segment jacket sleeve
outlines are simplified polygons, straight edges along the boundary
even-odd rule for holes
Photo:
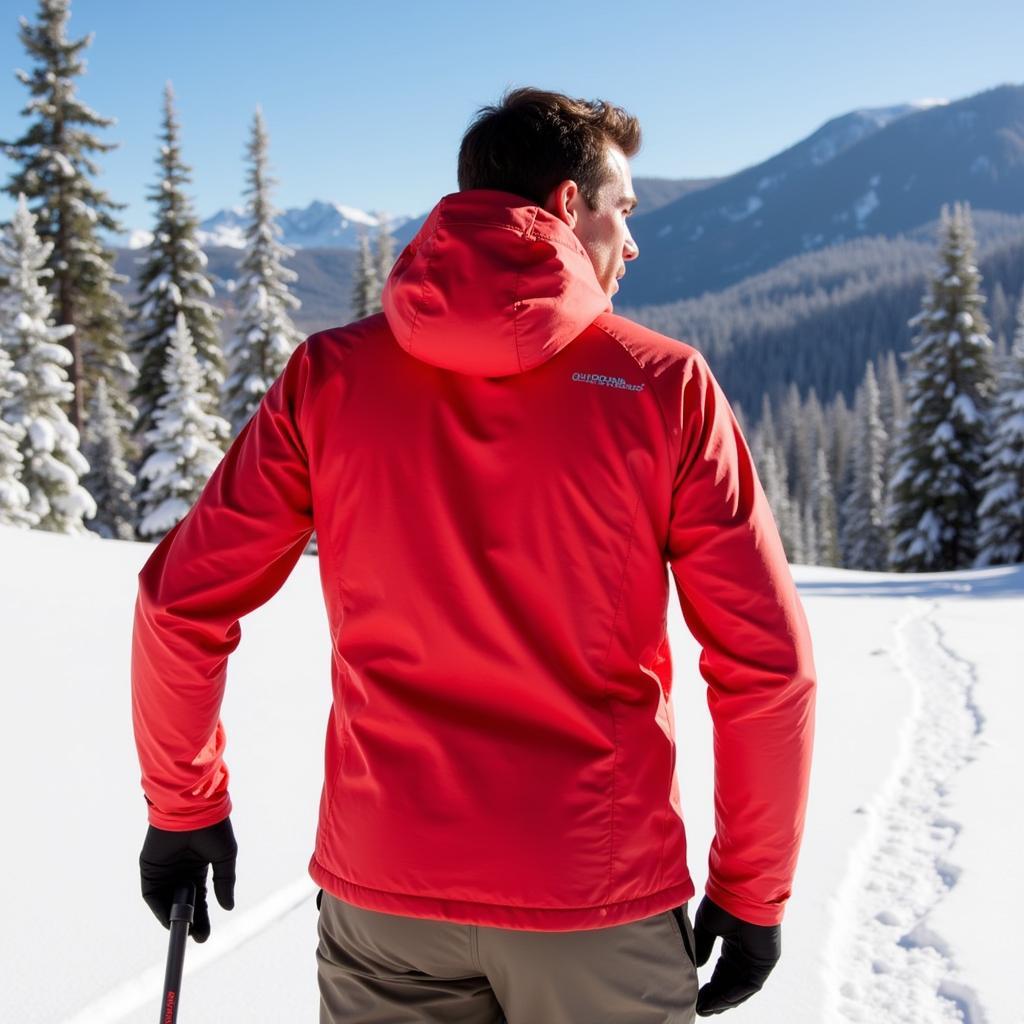
[[[131,648],[131,683],[133,728],[150,824],[167,830],[187,830],[217,823],[229,814],[228,771],[223,760],[225,733],[219,716],[226,678],[227,658],[240,641],[239,618],[268,601],[281,587],[306,547],[313,529],[311,493],[306,451],[298,424],[309,378],[308,341],[298,346],[216,468],[190,511],[160,540],[140,572]]]
[[[679,450],[673,489],[667,553],[685,621],[702,649],[699,662],[713,724],[715,835],[710,852],[706,895],[737,917],[755,924],[779,924],[789,897],[803,830],[813,741],[816,680],[808,626],[775,523],[747,445],[722,390],[701,355],[694,351],[684,370],[677,434]]]

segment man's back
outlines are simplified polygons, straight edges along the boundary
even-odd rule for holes
[[[190,703],[192,738],[215,737],[224,657],[237,642],[236,618],[254,605],[253,573],[266,566],[256,604],[280,587],[314,526],[333,641],[334,706],[329,724],[319,828],[309,873],[325,891],[367,909],[474,924],[554,931],[627,923],[678,906],[694,894],[676,785],[667,636],[668,566],[676,573],[687,621],[700,642],[716,731],[718,830],[708,891],[723,907],[761,924],[777,922],[789,890],[806,795],[814,681],[806,623],[746,445],[705,362],[692,348],[616,316],[591,275],[580,272],[587,254],[563,222],[510,192],[472,190],[444,197],[400,258],[384,290],[384,313],[306,339],[246,430],[254,436],[229,452],[199,504],[162,544],[178,549],[172,563],[157,554],[142,572],[136,637],[137,723],[154,741],[174,700],[153,679],[187,670],[215,683],[199,707]],[[209,803],[204,825],[228,813],[227,778],[215,740],[205,761],[184,769],[164,753],[143,764],[165,821],[194,812],[197,788]],[[222,576],[216,617],[189,605],[193,582]],[[156,624],[178,615],[194,633],[190,651],[169,643]]]

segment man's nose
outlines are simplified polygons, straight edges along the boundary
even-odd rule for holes
[[[637,258],[639,254],[639,248],[633,239],[631,235],[627,233],[623,249],[623,260],[632,260]]]

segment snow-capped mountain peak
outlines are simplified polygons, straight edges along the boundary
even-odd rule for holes
[[[368,231],[373,236],[385,218],[392,234],[412,218],[402,215],[392,215],[384,211],[365,211],[356,207],[331,201],[314,200],[303,208],[289,208],[279,214],[277,222],[282,229],[282,242],[293,248],[358,248],[360,234]],[[204,247],[244,248],[248,219],[245,205],[236,205],[218,211],[200,222],[196,240]],[[153,235],[148,231],[137,229],[130,232],[122,243],[131,248],[141,248],[149,244]]]

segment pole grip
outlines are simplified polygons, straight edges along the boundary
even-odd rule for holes
[[[175,1024],[180,1000],[180,990],[185,951],[189,928],[193,920],[196,895],[195,883],[188,882],[176,887],[169,916],[170,922],[170,934],[166,966],[163,997],[161,1002],[159,1024]]]

